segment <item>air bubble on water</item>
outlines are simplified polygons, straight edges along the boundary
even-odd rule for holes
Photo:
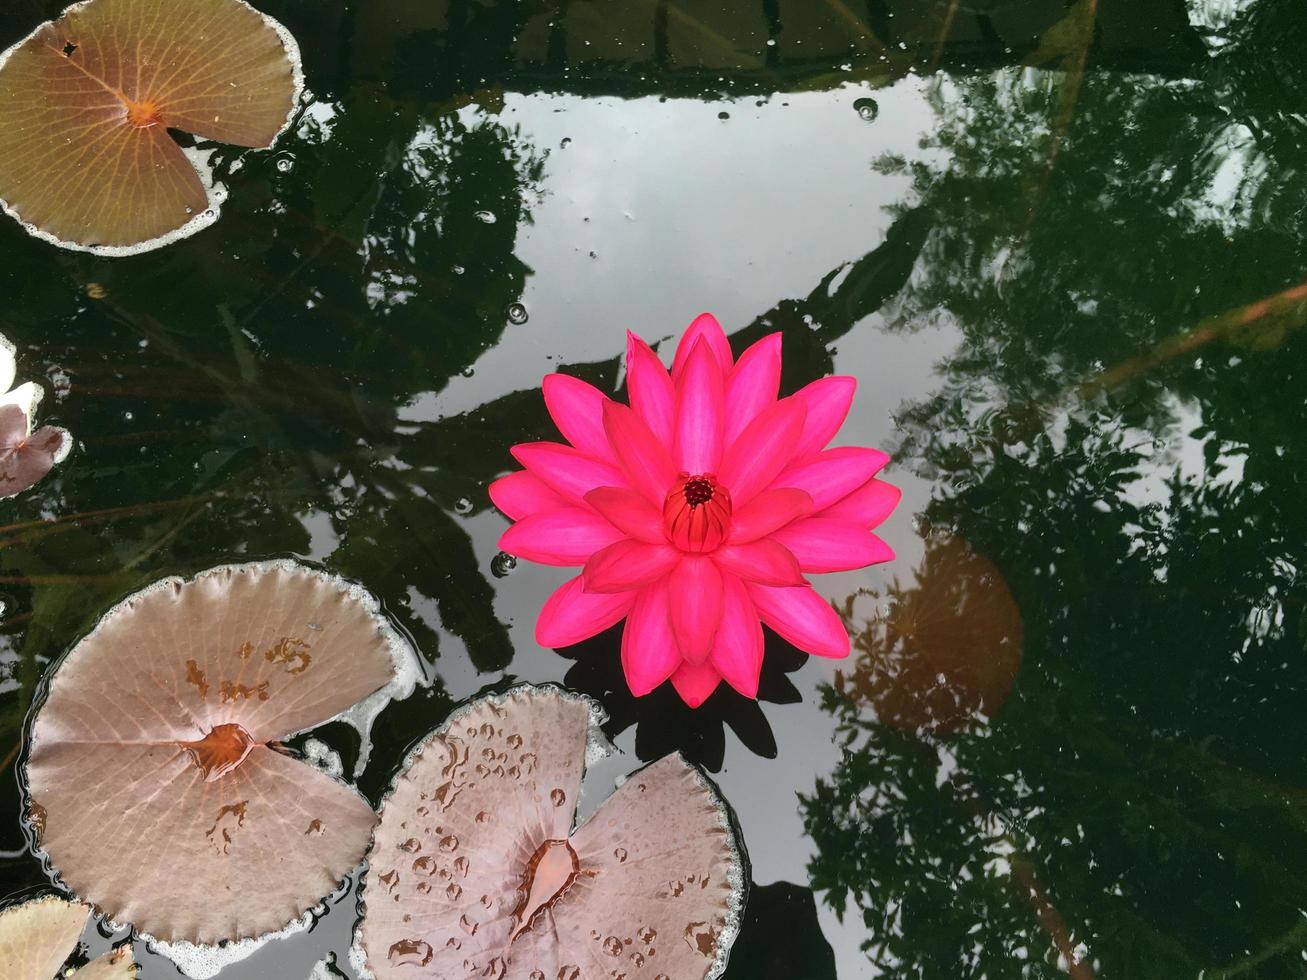
[[[722,111],[718,113],[717,118],[722,121],[729,120],[731,115],[726,111]]]
[[[769,38],[766,42],[767,47],[772,47],[776,46],[777,41],[773,38]]]
[[[529,320],[529,315],[525,306],[520,303],[512,303],[507,310],[507,316],[510,322],[516,325],[520,325],[525,323]]]
[[[124,411],[123,416],[124,421],[129,422],[133,420],[134,416],[131,411]]]
[[[491,571],[494,576],[498,578],[504,578],[511,574],[517,567],[517,561],[516,557],[501,551],[491,561]]]
[[[288,154],[279,158],[275,164],[277,170],[282,173],[288,173],[292,171],[294,166],[294,158]]]
[[[872,121],[877,118],[879,111],[879,107],[876,100],[866,97],[855,100],[853,104],[854,109],[864,121]]]
[[[470,365],[460,371],[461,377],[470,378],[475,375],[475,368]]]
[[[471,513],[473,506],[471,499],[464,497],[458,499],[454,505],[455,512],[461,515],[466,515]]]
[[[486,210],[480,210],[475,212],[475,217],[482,222],[488,224],[493,224],[498,220],[493,212]]]

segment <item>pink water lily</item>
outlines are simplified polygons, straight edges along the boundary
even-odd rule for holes
[[[570,375],[549,375],[542,384],[547,408],[568,444],[542,442],[517,445],[511,452],[526,469],[499,479],[489,488],[493,502],[516,523],[499,540],[504,551],[542,564],[583,568],[546,601],[535,630],[539,644],[556,648],[575,644],[626,619],[620,655],[631,693],[642,697],[669,679],[686,704],[697,708],[724,680],[743,695],[756,698],[764,648],[762,623],[808,654],[841,658],[851,649],[847,630],[828,602],[815,592],[804,575],[853,569],[892,559],[891,548],[871,531],[895,508],[901,493],[875,477],[889,458],[879,450],[857,447],[826,448],[848,414],[857,382],[851,377],[826,377],[780,399],[781,334],[773,334],[752,345],[736,361],[718,320],[705,313],[694,320],[680,341],[670,374],[646,342],[629,333],[627,361],[629,407]]]

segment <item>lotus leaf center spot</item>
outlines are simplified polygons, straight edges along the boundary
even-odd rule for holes
[[[128,120],[131,125],[138,128],[147,128],[162,123],[162,109],[155,103],[149,99],[139,102],[125,100],[128,112]]]
[[[193,761],[203,774],[206,782],[216,781],[236,769],[245,759],[256,744],[252,736],[239,724],[229,723],[216,726],[201,740],[177,743],[189,753]]]
[[[556,839],[543,842],[529,861],[519,890],[522,897],[514,913],[514,926],[510,941],[529,929],[537,917],[545,910],[552,907],[574,883],[580,872],[579,860],[569,841]]]

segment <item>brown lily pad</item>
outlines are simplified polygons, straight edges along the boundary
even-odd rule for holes
[[[879,720],[902,730],[940,734],[952,732],[994,715],[1008,699],[1022,661],[1024,630],[1019,608],[999,569],[961,537],[937,534],[927,537],[925,555],[912,585],[891,587],[883,611],[867,623],[853,625],[853,599],[842,613],[852,632],[855,657],[852,671],[837,673],[836,686],[842,694],[872,705]]]
[[[742,898],[741,858],[725,808],[705,778],[678,755],[669,756],[630,776],[581,827],[573,829],[592,718],[590,702],[554,689],[521,687],[500,698],[479,699],[457,713],[413,752],[387,796],[370,853],[360,940],[369,971],[379,980],[438,977],[444,980],[576,980],[622,976],[629,980],[700,980],[720,976],[736,933]]]
[[[74,951],[92,912],[84,904],[68,902],[52,896],[33,900],[0,912],[0,976],[8,980],[56,980],[65,962]],[[103,955],[75,972],[76,980],[129,980],[137,975],[130,943]]]
[[[287,561],[217,567],[187,580],[166,578],[112,608],[56,669],[34,724],[26,777],[40,843],[66,885],[115,921],[129,922],[158,940],[203,943],[256,937],[283,927],[325,897],[364,855],[376,816],[355,791],[282,750],[277,741],[332,719],[390,681],[401,642],[377,611],[375,600],[342,579]]]
[[[125,254],[157,247],[199,230],[216,218],[220,195],[168,132],[170,127],[202,138],[249,147],[269,147],[288,122],[302,86],[297,45],[285,29],[241,0],[89,0],[72,6],[0,56],[0,196],[6,210],[34,234],[61,246],[110,254]]]

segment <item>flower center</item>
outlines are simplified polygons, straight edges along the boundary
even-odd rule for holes
[[[729,491],[719,484],[713,474],[692,474],[680,473],[676,484],[667,497],[664,506],[664,528],[668,541],[680,550],[688,552],[711,552],[723,544],[729,530],[732,507]]]

